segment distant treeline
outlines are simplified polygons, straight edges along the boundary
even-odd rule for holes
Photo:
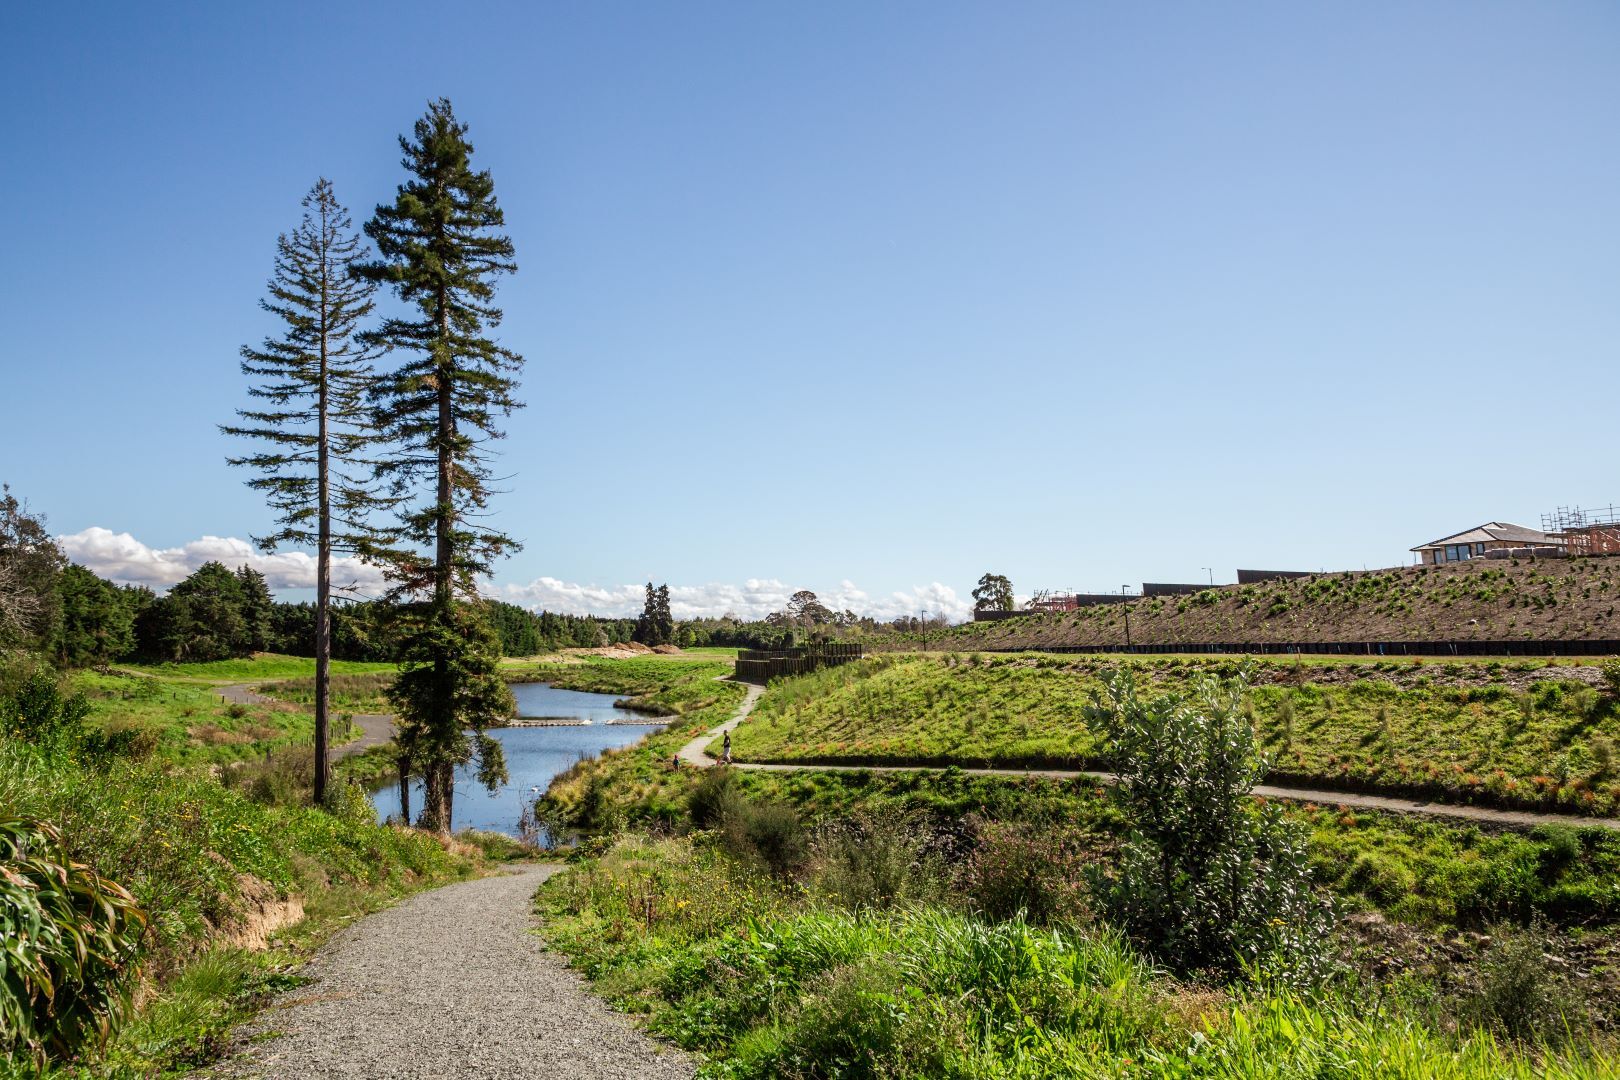
[[[88,667],[123,661],[198,662],[244,657],[262,651],[302,656],[313,655],[315,605],[275,601],[262,574],[245,565],[233,570],[219,562],[208,562],[160,596],[147,587],[117,585],[66,559],[41,520],[5,489],[0,488],[0,653],[16,650],[46,654],[62,667]],[[771,649],[818,640],[867,640],[915,633],[925,627],[911,616],[885,622],[825,608],[811,591],[796,592],[783,610],[746,622],[734,615],[677,621],[670,614],[668,588],[649,585],[647,607],[639,618],[614,618],[531,611],[499,600],[479,600],[479,614],[496,633],[504,656],[527,656],[559,648],[605,646],[635,640],[651,645],[708,646]],[[368,601],[334,606],[331,655],[339,660],[388,661],[399,659],[400,645],[391,628],[404,607]]]
[[[148,588],[116,585],[71,562],[58,569],[35,624],[34,645],[68,667],[96,666],[118,661],[197,662],[244,657],[262,651],[309,657],[313,653],[315,605],[275,601],[262,574],[247,566],[234,570],[210,561],[160,597]],[[501,600],[483,601],[481,614],[497,634],[504,655],[527,656],[557,648],[602,646],[630,641],[636,620],[529,611]],[[332,631],[334,659],[385,661],[397,659],[398,644],[390,632],[389,607],[370,601],[335,606]]]
[[[263,651],[299,656],[313,655],[315,605],[275,601],[262,574],[245,565],[235,570],[210,561],[161,596],[146,587],[117,585],[76,564],[65,563],[56,570],[33,644],[67,667],[96,666],[119,661],[198,662],[243,657]],[[560,648],[605,646],[637,639],[638,620],[531,611],[503,601],[485,600],[480,612],[498,636],[504,656],[526,656]],[[774,615],[749,622],[732,616],[675,622],[667,641],[683,648],[711,646],[770,649],[826,638],[860,638],[888,633],[906,627],[864,619],[823,621]],[[390,607],[370,601],[334,606],[331,651],[335,659],[371,661],[397,660],[397,644],[389,630]]]

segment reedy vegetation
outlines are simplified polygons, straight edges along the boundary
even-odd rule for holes
[[[929,903],[847,908],[835,903],[813,869],[807,881],[776,884],[698,838],[643,839],[624,836],[545,885],[539,898],[549,938],[606,994],[647,1016],[651,1029],[711,1057],[699,1074],[712,1077],[1020,1077],[1355,1078],[1446,1077],[1461,1080],[1612,1077],[1617,1063],[1600,1051],[1530,1050],[1501,1042],[1484,1028],[1449,1028],[1417,1006],[1386,997],[1375,1004],[1348,987],[1305,996],[1253,987],[1220,989],[1180,982],[1156,967],[1105,926],[1086,922],[1036,927],[1020,916],[992,923],[960,907]]]
[[[610,994],[649,1014],[653,1029],[711,1055],[706,1076],[1613,1076],[1617,1065],[1589,1028],[1587,1006],[1544,957],[1567,946],[1494,923],[1542,916],[1567,924],[1605,925],[1620,912],[1610,875],[1620,864],[1620,844],[1602,830],[1542,829],[1529,836],[1315,808],[1255,806],[1233,796],[1259,771],[1238,694],[1228,692],[1210,708],[1104,702],[1133,724],[1095,722],[1166,766],[1167,775],[1223,773],[1207,756],[1230,763],[1226,783],[1188,785],[1159,818],[1132,808],[1131,795],[1048,781],[961,776],[671,771],[662,749],[635,747],[579,768],[560,792],[580,823],[620,829],[628,821],[708,830],[679,838],[605,837],[589,846],[575,873],[553,879],[541,896],[553,940]],[[1413,964],[1407,976],[1339,974],[1306,995],[1281,989],[1275,975],[1310,978],[1349,945],[1322,931],[1319,902],[1302,891],[1301,854],[1349,912],[1379,909],[1420,926],[1491,926],[1495,942],[1459,971]],[[1242,904],[1228,927],[1200,893],[1234,868],[1214,847],[1275,859],[1283,888],[1236,867]],[[1268,964],[1243,965],[1245,932],[1260,934],[1259,955],[1293,957],[1257,986],[1243,980]],[[1184,938],[1200,928],[1228,975],[1210,972]],[[1112,979],[1069,981],[1067,972],[1107,962]],[[1216,985],[1180,981],[1163,969],[1197,969]],[[1092,913],[1129,925],[1134,947]],[[1213,838],[1176,850],[1184,836]],[[1150,858],[1119,857],[1132,844]]]

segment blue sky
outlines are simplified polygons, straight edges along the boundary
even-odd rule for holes
[[[503,341],[528,357],[524,411],[511,418],[499,522],[527,544],[495,576],[504,596],[554,607],[619,609],[639,581],[670,581],[690,611],[762,607],[802,585],[878,612],[959,606],[982,571],[1007,572],[1020,590],[1231,578],[1234,567],[1325,569],[1399,564],[1411,545],[1493,518],[1533,524],[1555,505],[1620,502],[1612,436],[1620,370],[1620,10],[1609,4],[896,4],[495,4],[384,4],[34,5],[6,16],[7,252],[0,274],[6,402],[0,472],[93,566],[154,583],[269,526],[215,430],[244,399],[235,350],[273,328],[257,309],[277,233],[296,224],[300,196],[323,173],[360,220],[400,182],[396,139],[438,94],[452,97],[505,208],[521,271],[502,285]],[[289,552],[277,581],[296,586],[302,562]]]

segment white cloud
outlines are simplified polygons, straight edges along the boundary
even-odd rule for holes
[[[220,562],[233,569],[245,564],[263,573],[272,589],[314,589],[316,582],[316,560],[311,552],[287,551],[265,554],[247,540],[233,537],[206,536],[174,548],[151,548],[130,535],[92,526],[80,532],[56,538],[65,556],[104,577],[123,584],[145,585],[161,592],[184,578],[210,560]],[[353,558],[339,557],[333,559],[333,583],[335,588],[353,586],[368,594],[378,591],[383,583],[380,571]]]
[[[206,536],[174,548],[151,548],[129,534],[93,527],[56,539],[67,557],[109,580],[165,590],[211,560],[233,568],[246,564],[262,572],[273,590],[313,590],[316,570],[314,554],[304,551],[262,552],[248,541],[233,537]],[[959,597],[953,588],[938,581],[874,597],[847,579],[823,588],[775,579],[748,578],[739,584],[670,585],[671,609],[676,618],[719,617],[728,613],[754,620],[784,608],[794,591],[810,587],[827,607],[885,620],[925,610],[959,620],[971,617],[972,603]],[[588,585],[542,576],[525,585],[484,583],[484,593],[525,607],[565,613],[628,616],[639,614],[644,602],[644,584]],[[364,595],[376,595],[384,586],[380,571],[352,558],[334,558],[334,587],[353,585]]]
[[[750,578],[740,584],[670,585],[671,612],[678,618],[719,617],[728,613],[754,620],[784,608],[789,598],[801,588],[811,587],[823,604],[837,611],[847,610],[885,620],[925,610],[960,620],[971,616],[972,604],[960,598],[952,587],[936,582],[874,598],[847,579],[830,588],[817,589],[803,584],[790,585],[779,579]],[[541,577],[526,585],[508,584],[490,589],[491,595],[525,607],[568,613],[631,616],[641,612],[645,594],[645,584],[606,586],[569,584],[553,577]]]

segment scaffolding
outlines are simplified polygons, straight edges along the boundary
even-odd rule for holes
[[[1600,508],[1560,507],[1542,516],[1542,530],[1554,538],[1561,540],[1569,556],[1608,555],[1620,554],[1620,507],[1610,506]]]

